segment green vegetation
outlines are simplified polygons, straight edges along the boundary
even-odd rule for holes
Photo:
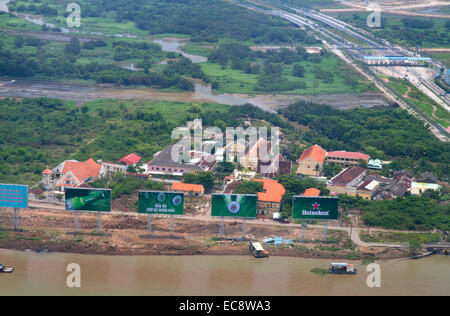
[[[340,13],[335,16],[339,19],[345,21],[365,30],[372,32],[376,35],[389,41],[403,46],[412,47],[420,46],[427,47],[450,47],[450,24],[447,19],[432,18],[434,19],[414,17],[410,18],[401,15],[383,14],[381,22],[381,28],[377,29],[367,27],[366,19],[369,13]]]
[[[374,243],[405,243],[409,242],[414,239],[414,240],[418,240],[422,243],[440,242],[441,238],[441,233],[414,233],[392,232],[388,232],[372,231],[368,234],[367,231],[361,231],[360,236],[361,240],[365,242]]]
[[[211,52],[208,57],[209,63],[202,63],[202,68],[213,84],[213,88],[221,92],[257,93],[268,92],[278,92],[304,94],[342,93],[351,92],[362,92],[372,90],[374,85],[367,82],[336,56],[323,50],[321,54],[307,54],[304,48],[299,46],[294,49],[283,48],[279,50],[257,51],[252,51],[248,46],[234,43],[223,43]]]
[[[116,161],[128,153],[135,152],[148,159],[156,152],[173,142],[169,134],[175,128],[196,117],[189,111],[193,105],[189,103],[129,101],[119,100],[98,100],[86,103],[82,107],[78,107],[72,102],[46,98],[17,101],[9,99],[0,100],[0,174],[0,182],[32,184],[41,178],[41,172],[48,166],[54,166],[64,160],[69,159],[85,160],[91,157],[95,160]],[[215,104],[197,105],[203,111],[207,112],[213,109],[215,113],[226,112],[228,107]]]
[[[369,226],[404,230],[426,230],[439,229],[445,231],[450,231],[450,195],[442,195],[438,192],[431,191],[427,191],[421,196],[408,196],[404,198],[398,198],[394,200],[378,201],[368,201],[361,198],[357,198],[346,196],[340,196],[340,206],[344,209],[358,209],[362,211],[364,223]]]
[[[310,272],[311,272],[318,275],[322,277],[330,273],[329,272],[327,269],[317,268],[318,267],[311,269]]]
[[[405,96],[406,99],[415,105],[419,108],[431,118],[437,121],[441,125],[446,129],[450,124],[450,113],[443,108],[437,103],[424,94],[417,88],[407,80],[403,80],[391,78],[389,84],[394,90]],[[408,87],[410,91],[408,93]],[[436,112],[434,109],[435,106]]]
[[[195,184],[203,185],[204,188],[206,192],[210,192],[213,188],[215,183],[216,178],[215,177],[211,172],[200,172],[196,174],[193,173],[185,174],[184,173],[183,180],[184,183]]]
[[[310,144],[318,144],[329,151],[336,150],[361,151],[368,153],[374,158],[387,160],[394,159],[393,163],[383,170],[384,175],[391,175],[395,170],[408,169],[417,174],[425,171],[429,171],[445,179],[450,173],[450,144],[442,142],[435,138],[422,122],[410,115],[402,109],[382,109],[378,110],[356,109],[341,111],[328,106],[300,101],[280,111],[288,119],[311,128],[301,136]]]
[[[96,188],[106,188],[111,189],[111,198],[114,199],[120,198],[121,196],[130,195],[134,193],[139,190],[164,190],[164,184],[145,180],[131,176],[126,176],[122,173],[114,173],[111,177],[107,178],[102,178],[95,181],[89,183],[90,186]]]
[[[241,185],[237,188],[234,193],[239,194],[256,194],[259,192],[263,192],[263,183],[254,181],[248,181],[244,180]]]

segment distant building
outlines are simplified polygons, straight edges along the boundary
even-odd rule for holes
[[[327,152],[322,148],[318,145],[313,145],[315,146],[310,147],[304,151],[298,161],[299,166],[297,170],[297,174],[311,176],[320,176],[326,158]]]
[[[257,211],[258,216],[259,215],[272,217],[274,212],[275,213],[280,211],[281,207],[281,202],[284,195],[286,191],[283,185],[274,180],[262,179],[255,179],[252,181],[263,183],[263,192],[258,192]]]
[[[192,197],[200,197],[204,195],[205,191],[203,185],[192,184],[178,182],[172,183],[171,191],[184,192],[187,196]]]
[[[209,171],[213,170],[217,163],[214,155],[205,156],[201,152],[193,151],[189,151],[190,157],[189,161],[177,161],[183,150],[183,146],[179,144],[175,144],[166,148],[162,151],[155,154],[153,160],[147,163],[147,173],[154,175],[171,175],[182,176],[186,173],[196,173],[204,171]]]
[[[422,195],[425,191],[429,190],[433,190],[436,191],[441,189],[441,187],[439,184],[433,183],[426,183],[416,182],[412,182],[411,187],[411,194],[414,195]]]
[[[362,197],[363,199],[370,200],[372,199],[380,185],[379,181],[373,180],[368,180],[359,185],[357,189],[357,194],[355,195]]]
[[[273,178],[278,176],[282,174],[291,174],[292,168],[292,162],[288,160],[284,159],[284,157],[280,154],[278,154],[275,159],[265,162],[261,160],[258,161],[257,173],[265,177],[269,178]]]
[[[132,165],[134,166],[140,162],[142,158],[139,156],[133,153],[128,155],[127,155],[121,159],[120,158],[119,163],[122,163],[126,165]]]
[[[126,173],[128,169],[128,165],[119,163],[105,162],[101,160],[98,160],[97,162],[102,165],[104,169],[107,176],[109,176],[115,173],[119,172]]]
[[[65,161],[53,169],[47,169],[42,172],[43,177],[42,180],[43,185],[46,190],[54,190],[58,188],[71,187],[79,187],[88,182],[97,179],[106,175],[106,171],[102,165],[97,163],[92,158],[84,162],[79,162],[75,160],[71,160]]]
[[[426,183],[438,183],[438,178],[430,172],[426,171],[428,172],[424,172],[417,178],[417,182]]]
[[[369,161],[367,167],[368,169],[377,170],[382,170],[382,161],[378,159],[369,159]]]
[[[327,187],[331,193],[335,195],[342,194],[352,196],[356,196],[358,187],[361,183],[367,174],[367,170],[358,166],[354,166],[344,170],[328,182]]]
[[[251,171],[257,171],[258,165],[261,159],[265,160],[267,156],[271,151],[271,143],[264,139],[265,138],[260,137],[257,141],[249,144],[245,150],[244,155],[240,158],[239,163],[245,168]]]
[[[321,191],[315,188],[308,188],[302,195],[302,196],[309,197],[316,197],[320,196],[321,192]]]
[[[448,69],[446,73],[445,80],[448,85],[450,85],[450,69]]]
[[[334,151],[332,152],[328,152],[326,159],[326,162],[329,163],[339,164],[345,167],[347,167],[356,166],[360,164],[360,160],[364,160],[367,164],[369,162],[370,156],[366,154],[357,152],[338,151]]]

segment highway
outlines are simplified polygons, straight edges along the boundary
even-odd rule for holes
[[[414,53],[396,45],[393,45],[384,39],[378,38],[366,31],[355,27],[337,19],[315,11],[311,11],[287,6],[277,1],[269,0],[256,0],[252,2],[267,5],[267,9],[257,8],[245,1],[239,0],[230,0],[233,2],[246,8],[267,14],[278,16],[308,31],[329,49],[375,84],[388,98],[397,103],[411,114],[420,119],[430,127],[430,131],[443,142],[449,142],[449,132],[420,109],[406,100],[379,78],[377,70],[362,64],[368,52],[376,51],[378,56],[415,56]],[[420,90],[446,110],[450,112],[450,97],[438,86],[433,81],[433,75],[428,72],[429,68],[420,67],[392,67],[394,72],[401,75],[401,77],[407,79]],[[432,67],[443,67],[440,63],[433,61]],[[347,35],[345,39],[339,32]]]

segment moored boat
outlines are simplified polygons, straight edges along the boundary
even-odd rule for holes
[[[2,264],[0,262],[0,273],[12,273],[14,270],[14,268],[8,268]]]
[[[357,269],[356,269],[354,264],[342,263],[331,263],[329,270],[329,273],[332,274],[357,274]]]
[[[258,242],[250,242],[249,244],[249,248],[251,252],[255,257],[256,258],[264,258],[269,257],[269,252],[263,248],[261,244]]]

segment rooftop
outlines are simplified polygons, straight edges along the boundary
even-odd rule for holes
[[[320,196],[321,192],[321,191],[315,188],[309,188],[304,192],[303,196],[314,197]]]
[[[139,156],[133,153],[122,158],[119,162],[122,162],[128,165],[134,165],[139,162],[142,158]]]
[[[301,161],[305,159],[310,157],[314,159],[315,161],[319,163],[323,163],[327,154],[327,152],[318,145],[313,145],[315,146],[310,147],[304,151],[298,161],[300,162]]]
[[[97,163],[91,158],[84,162],[72,161],[68,161],[64,162],[64,166],[62,172],[61,172],[63,176],[69,172],[71,172],[79,181],[84,182],[90,178],[96,178],[99,176],[102,166],[102,165]]]
[[[196,171],[203,171],[198,165],[182,163],[181,161],[176,161],[172,159],[174,158],[176,159],[180,158],[179,155],[182,151],[183,147],[178,144],[167,147],[162,151],[155,155],[154,159],[147,164],[150,166],[160,166],[178,168],[186,169]],[[171,154],[173,150],[174,155]]]
[[[340,158],[362,160],[367,160],[371,157],[368,155],[363,153],[357,152],[338,151],[334,151],[332,152],[328,152],[327,156],[331,158]]]
[[[196,192],[200,193],[200,192],[204,191],[204,189],[203,185],[192,184],[177,182],[173,183],[172,184],[172,190],[178,191],[191,192]]]
[[[357,166],[353,166],[355,167],[348,168],[343,171],[336,176],[332,179],[330,180],[334,183],[332,184],[346,185],[351,182],[356,178],[366,171],[364,168]]]
[[[258,201],[267,202],[281,202],[282,198],[286,191],[283,185],[282,185],[275,180],[261,179],[255,179],[252,181],[261,182],[263,183],[263,188],[264,192],[259,192],[258,195]]]

